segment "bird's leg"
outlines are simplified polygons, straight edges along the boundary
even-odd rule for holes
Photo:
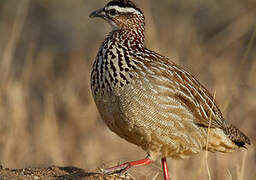
[[[104,173],[107,174],[113,174],[118,173],[122,174],[126,172],[126,171],[132,167],[140,166],[143,165],[147,165],[151,163],[152,163],[152,161],[149,157],[148,155],[145,159],[134,161],[124,163],[120,165],[109,168],[104,170]]]
[[[163,158],[161,159],[162,163],[163,170],[164,176],[164,180],[170,180],[168,173],[168,168],[166,158]]]

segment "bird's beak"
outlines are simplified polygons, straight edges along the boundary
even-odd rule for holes
[[[104,17],[105,15],[104,9],[102,8],[100,9],[99,9],[93,12],[89,15],[90,18],[99,17]]]

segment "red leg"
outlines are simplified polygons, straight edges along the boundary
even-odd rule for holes
[[[161,159],[162,163],[163,170],[164,176],[164,180],[170,180],[168,173],[168,168],[166,158],[163,158]]]
[[[147,158],[140,160],[129,162],[124,163],[120,165],[109,168],[105,170],[104,169],[104,173],[108,174],[121,173],[121,174],[126,172],[126,171],[132,167],[140,166],[143,165],[147,165],[153,162],[152,161],[148,156]]]

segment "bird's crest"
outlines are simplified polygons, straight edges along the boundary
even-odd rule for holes
[[[129,0],[113,0],[111,1],[106,5],[109,6],[117,6],[123,8],[133,8],[141,13],[143,12],[135,5],[135,3]]]

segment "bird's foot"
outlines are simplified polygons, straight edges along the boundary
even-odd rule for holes
[[[128,162],[125,163],[117,166],[116,166],[106,169],[103,170],[103,173],[108,175],[117,174],[123,175],[131,166],[132,165]]]
[[[152,161],[149,157],[146,157],[145,159],[134,161],[124,163],[120,165],[116,166],[103,170],[103,173],[106,174],[110,175],[113,174],[118,174],[123,175],[126,171],[132,167],[140,166],[143,165],[147,165],[153,162]]]

